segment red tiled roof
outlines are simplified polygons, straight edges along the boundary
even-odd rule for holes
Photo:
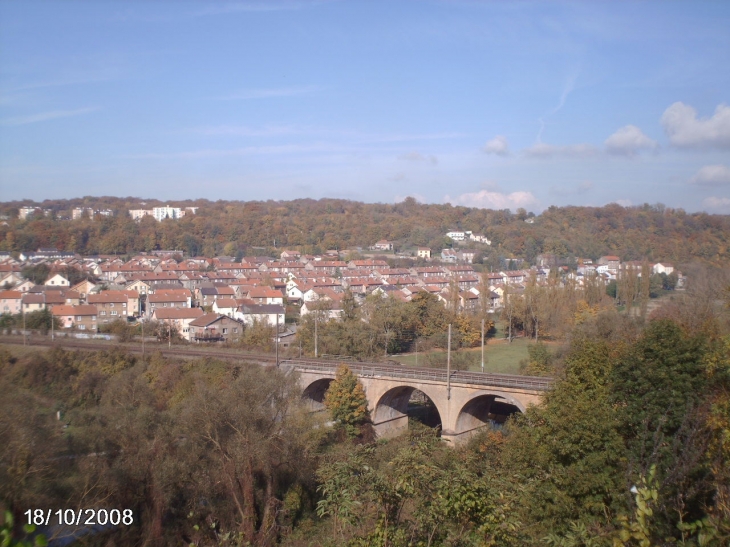
[[[57,305],[52,307],[52,314],[55,316],[80,316],[84,315],[89,316],[93,316],[97,315],[97,310],[96,306],[90,305],[79,305],[75,306],[69,305]]]
[[[200,308],[156,308],[153,315],[156,319],[161,320],[185,319],[192,318],[198,318],[204,315],[204,311]]]

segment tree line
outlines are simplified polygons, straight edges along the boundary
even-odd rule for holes
[[[127,210],[155,205],[135,198],[85,198],[74,200],[47,200],[39,204],[53,213],[49,216],[36,215],[24,220],[16,219],[21,202],[0,203],[0,212],[9,218],[0,225],[0,251],[21,252],[48,246],[84,254],[111,254],[126,255],[162,249],[177,249],[194,256],[238,255],[270,253],[277,256],[282,248],[293,247],[315,255],[329,249],[366,248],[383,238],[393,241],[399,250],[428,245],[436,252],[455,243],[443,236],[449,230],[460,229],[488,235],[492,246],[480,246],[478,261],[495,270],[509,268],[510,260],[520,258],[532,264],[538,255],[547,253],[569,261],[578,257],[596,259],[605,254],[617,254],[624,260],[670,261],[680,263],[696,260],[717,264],[726,262],[729,246],[730,216],[691,213],[658,205],[627,207],[612,204],[601,207],[550,207],[526,224],[530,214],[525,211],[492,210],[434,204],[421,204],[411,197],[398,204],[370,204],[335,199],[251,202],[198,200],[181,202],[177,205],[199,207],[197,214],[159,222],[148,216],[135,223],[128,215]],[[114,210],[116,216],[64,220],[73,206],[105,207]]]

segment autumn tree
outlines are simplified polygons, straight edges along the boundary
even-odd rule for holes
[[[342,364],[338,367],[335,378],[330,385],[326,393],[324,403],[335,422],[347,432],[348,436],[356,436],[360,431],[361,426],[369,422],[370,418],[367,399],[362,385],[358,379],[346,365]]]

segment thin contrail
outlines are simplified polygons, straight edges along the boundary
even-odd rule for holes
[[[537,143],[541,143],[541,137],[545,127],[545,118],[550,117],[562,109],[566,102],[568,96],[574,89],[576,80],[578,75],[577,72],[569,76],[562,91],[558,105],[539,118],[540,128],[536,139]]]

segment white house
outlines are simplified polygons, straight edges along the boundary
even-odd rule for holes
[[[374,246],[373,245],[373,250],[389,251],[393,251],[393,243],[387,240],[381,240],[377,242],[376,242]]]
[[[420,258],[430,259],[431,257],[431,249],[427,247],[418,247],[417,250],[417,256]]]
[[[59,274],[56,274],[51,277],[45,281],[45,285],[53,286],[66,287],[70,287],[70,283],[69,280]]]
[[[448,237],[455,241],[463,241],[466,239],[467,235],[471,235],[472,232],[468,231],[450,231],[446,233],[446,237]]]
[[[667,275],[671,274],[674,270],[673,264],[666,263],[658,263],[653,266],[653,274],[659,274],[663,273]]]

